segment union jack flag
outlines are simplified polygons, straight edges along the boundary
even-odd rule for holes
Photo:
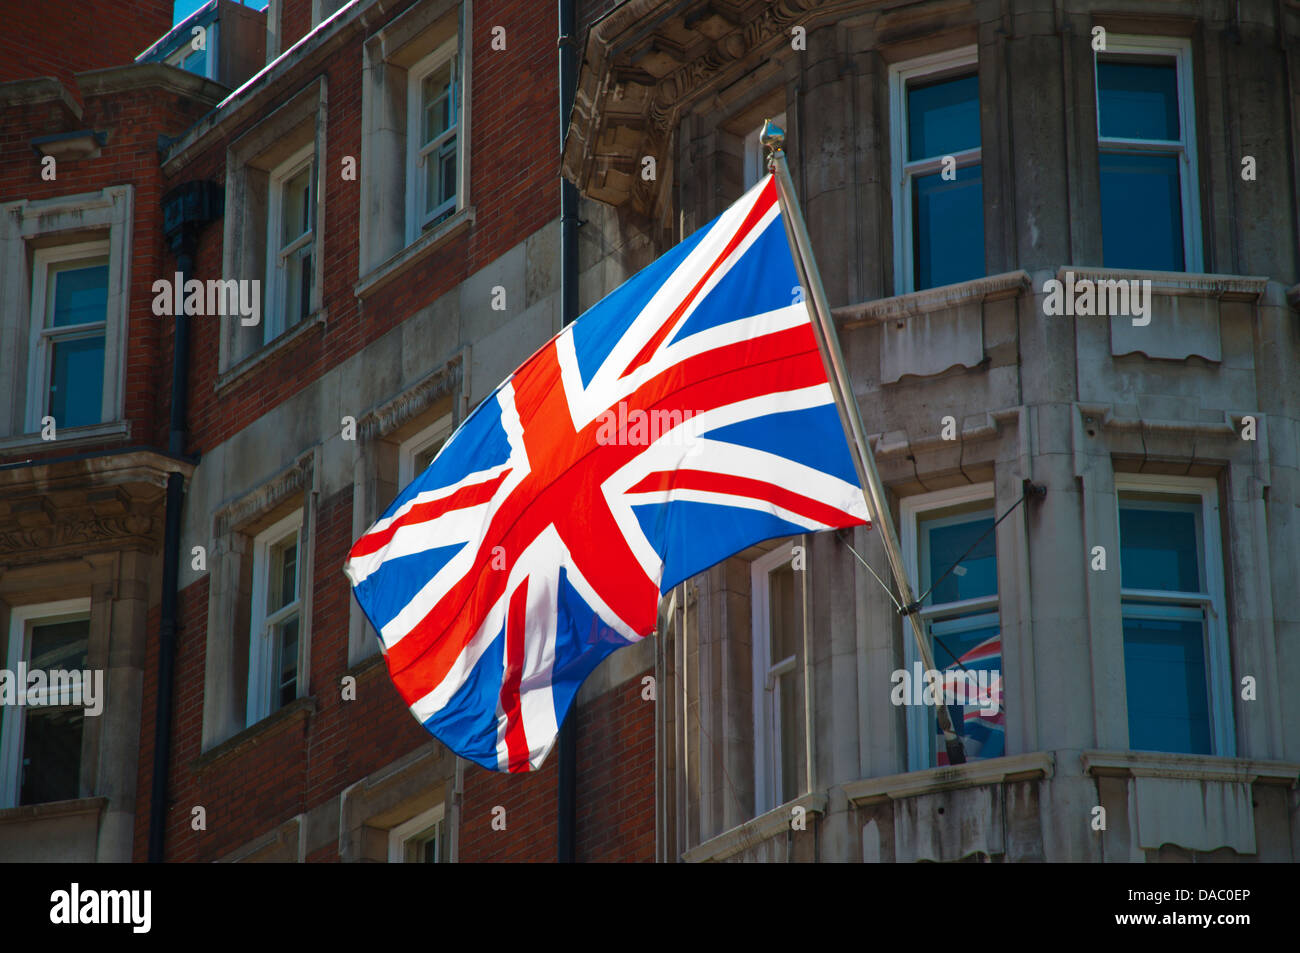
[[[614,291],[534,354],[466,419],[429,465],[354,545],[345,569],[360,603],[379,635],[391,677],[417,720],[456,753],[492,770],[527,771],[540,767],[583,680],[612,651],[647,637],[655,627],[659,596],[674,585],[761,540],[868,522],[867,511],[801,291],[771,175],[724,213]]]
[[[1005,712],[1002,697],[1001,658],[1001,643],[999,633],[979,643],[959,657],[956,664],[944,670],[944,690],[956,692],[957,685],[965,679],[968,703],[948,706],[954,728],[963,740],[964,751],[968,761],[998,757],[1005,754]],[[986,678],[987,694],[974,703],[969,701],[970,672]],[[937,765],[949,765],[942,732],[936,725],[936,739]]]

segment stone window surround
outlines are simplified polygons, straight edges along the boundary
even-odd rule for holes
[[[472,46],[472,0],[440,0],[410,8],[369,36],[363,46],[362,96],[361,197],[357,294],[362,297],[426,256],[473,221],[473,207],[470,203],[471,170],[470,166]],[[458,32],[460,37],[459,63],[461,95],[458,138],[458,182],[456,211],[449,219],[422,233],[409,229],[406,181],[408,172],[407,127],[407,71]]]
[[[801,600],[804,607],[801,642],[797,648],[794,666],[788,674],[801,680],[795,697],[804,696],[803,712],[777,713],[768,708],[769,699],[776,700],[775,691],[767,687],[767,673],[758,665],[752,666],[753,692],[753,723],[756,814],[762,814],[782,802],[783,779],[780,775],[779,753],[780,739],[773,730],[773,719],[780,717],[782,731],[805,727],[810,713],[808,690],[811,672],[806,663],[809,634],[807,630],[810,569],[806,567],[796,576],[802,589]],[[782,540],[750,563],[752,656],[755,660],[770,658],[771,635],[770,604],[764,602],[771,595],[770,574],[790,562],[792,557],[786,543],[802,546],[805,560],[809,550],[807,535]],[[797,790],[804,791],[811,773],[811,754],[806,745],[807,731],[795,737],[796,751],[803,754],[804,775]]]
[[[242,327],[238,315],[224,317],[220,338],[218,387],[224,386],[251,366],[302,334],[301,328],[313,326],[323,320],[324,239],[326,228],[322,162],[326,154],[328,94],[326,77],[322,75],[311,80],[276,109],[232,141],[226,152],[226,190],[227,212],[223,220],[223,247],[222,278],[260,278],[265,293],[270,276],[265,273],[270,173],[307,143],[314,143],[314,189],[313,232],[317,236],[309,316],[271,341],[263,343],[264,326]],[[263,306],[262,323],[268,321],[267,308],[273,306],[268,300]]]
[[[87,668],[93,670],[90,661],[90,648],[93,643],[106,639],[108,632],[96,631],[91,599],[85,596],[11,607],[8,611],[9,620],[3,631],[7,647],[5,668],[16,671],[18,661],[29,661],[27,648],[28,626],[52,619],[62,619],[73,616],[89,618]],[[21,789],[19,754],[22,748],[22,735],[27,707],[9,706],[0,711],[0,755],[0,808],[17,807]],[[93,796],[93,764],[96,760],[89,728],[94,719],[84,719],[83,724],[79,791],[75,797]],[[87,771],[88,762],[92,769]]]
[[[967,68],[974,67],[978,76],[979,62],[978,45],[967,45],[889,65],[891,190],[893,203],[893,243],[894,281],[896,293],[902,294],[916,291],[914,273],[910,184],[913,174],[926,174],[935,171],[925,164],[914,172],[906,170],[910,164],[905,147],[908,131],[906,127],[906,95],[908,84],[914,79],[955,72],[964,75]],[[965,150],[956,156],[958,169],[971,164],[983,164],[982,140],[979,148]],[[983,136],[983,127],[981,123],[981,141]]]
[[[134,188],[123,184],[95,192],[37,200],[24,200],[0,205],[0,285],[12,291],[0,307],[0,353],[21,356],[16,367],[7,368],[8,386],[0,389],[0,436],[17,437],[31,432],[33,438],[19,443],[41,445],[38,430],[29,430],[27,405],[31,323],[33,258],[36,248],[107,238],[109,245],[109,281],[105,336],[104,407],[111,408],[111,415],[102,423],[59,431],[60,442],[86,437],[101,437],[123,432],[126,335],[129,311]]]
[[[311,695],[312,606],[314,587],[315,547],[320,448],[313,448],[285,470],[214,512],[212,543],[209,556],[209,590],[206,637],[207,641],[201,751],[205,754],[244,731],[268,725],[276,720],[274,711],[255,725],[247,725],[247,697],[250,669],[253,539],[262,531],[298,509],[302,514],[299,576],[301,581],[298,679],[297,692],[299,701]]]
[[[904,564],[911,584],[918,598],[923,592],[920,586],[919,557],[919,524],[922,515],[930,511],[968,503],[985,502],[992,508],[996,505],[995,482],[981,482],[931,492],[904,496],[899,503],[899,532]],[[907,740],[907,760],[910,771],[930,770],[933,766],[920,758],[922,752],[929,752],[934,742],[928,738],[930,725],[927,708],[908,705],[905,711]],[[903,629],[904,649],[904,668],[910,672],[920,657],[910,626],[905,625]],[[1000,612],[1000,604],[995,604],[989,611]]]
[[[449,416],[448,434],[454,431],[463,418],[463,406],[468,383],[464,378],[469,359],[468,354],[463,352],[397,396],[358,416],[355,446],[352,517],[352,539],[357,539],[369,528],[400,490],[400,450],[402,442]],[[354,669],[379,651],[378,637],[355,598],[349,598],[348,662]]]

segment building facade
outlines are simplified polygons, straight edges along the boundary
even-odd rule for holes
[[[573,36],[562,37],[557,7],[514,0],[273,0],[264,12],[213,0],[182,25],[146,18],[108,64],[32,54],[0,87],[0,229],[0,621],[6,662],[105,671],[104,711],[0,707],[0,859],[341,861],[554,860],[561,781],[557,754],[531,776],[492,775],[451,755],[406,713],[341,569],[351,545],[475,406],[563,324],[566,280],[585,309],[736,200],[763,175],[762,120],[777,119],[861,409],[888,492],[941,684],[982,674],[997,700],[951,706],[968,761],[948,765],[876,528],[764,542],[663,595],[658,635],[612,655],[583,686],[576,707],[576,860],[1022,861],[1294,860],[1300,853],[1300,706],[1283,687],[1300,674],[1300,7],[1197,0],[1115,3],[636,0],[572,3]],[[577,51],[576,101],[561,139],[556,37]],[[579,189],[576,261],[564,275],[560,176]],[[201,283],[185,322],[174,318],[192,280]]]

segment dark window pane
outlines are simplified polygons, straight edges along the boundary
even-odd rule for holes
[[[52,345],[49,412],[60,428],[101,423],[104,364],[104,336],[97,336],[54,341]]]
[[[26,708],[22,758],[21,805],[78,798],[84,709],[70,707]]]
[[[1202,623],[1188,620],[1142,619],[1124,618],[1126,688],[1131,749],[1210,755],[1211,747],[1202,630]]]
[[[1105,137],[1154,140],[1178,140],[1180,136],[1177,79],[1174,59],[1159,63],[1145,63],[1126,61],[1099,61],[1097,65],[1098,99],[1101,135]]]
[[[928,606],[993,595],[997,593],[995,534],[990,532],[961,563],[958,568],[937,584],[927,600]],[[929,527],[925,530],[928,541],[928,565],[923,568],[923,590],[941,577],[993,524],[992,516],[950,525]],[[946,663],[936,662],[941,668]]]
[[[1101,153],[1100,174],[1103,238],[1103,264],[1107,267],[1175,271],[1184,270],[1183,224],[1178,156],[1170,154]]]
[[[51,269],[50,276],[54,301],[53,314],[48,326],[57,327],[104,321],[106,317],[108,278],[108,264],[84,267],[59,269]]]
[[[296,672],[298,657],[298,620],[296,616],[283,623],[279,633],[277,677],[277,707],[283,707],[296,698]]]
[[[984,232],[981,165],[958,168],[955,181],[944,181],[939,173],[913,179],[913,233],[915,286],[917,290],[965,281],[985,275]]]
[[[951,154],[980,146],[978,76],[971,75],[923,85],[909,85],[907,92],[908,130],[908,160],[915,160]]]
[[[1192,592],[1202,592],[1196,527],[1197,515],[1189,510],[1144,509],[1121,504],[1120,513],[1121,557],[1121,583],[1124,588]]]
[[[28,669],[56,670],[82,670],[86,668],[88,646],[89,620],[83,620],[35,625],[31,629]]]

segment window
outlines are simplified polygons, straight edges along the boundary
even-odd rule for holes
[[[436,422],[401,443],[399,450],[399,486],[404,488],[428,467],[450,435],[452,422],[450,415],[445,415]]]
[[[1227,640],[1225,629],[1222,566],[1218,537],[1218,493],[1213,480],[1117,474],[1125,675],[1130,749],[1186,753],[1232,755],[1234,747],[1230,718],[1231,697]]]
[[[413,240],[425,229],[447,218],[457,209],[458,181],[460,84],[458,68],[457,41],[453,38],[413,66],[408,73],[408,147],[407,193],[412,205],[408,210],[408,242]]]
[[[904,557],[918,598],[927,593],[919,612],[935,663],[945,686],[962,687],[968,703],[947,706],[954,728],[962,739],[968,761],[1005,755],[1005,701],[1002,697],[1002,665],[995,532],[984,535],[995,523],[991,483],[907,497],[902,503]],[[933,706],[914,706],[908,708],[909,769],[916,770],[949,763]],[[913,681],[922,664],[908,624],[904,631],[907,671]],[[969,703],[971,687],[995,691],[996,706]]]
[[[360,184],[364,209],[358,237],[358,293],[362,298],[416,266],[448,237],[470,227],[474,209],[469,205],[471,100],[469,87],[472,45],[461,40],[471,34],[471,3],[454,0],[432,0],[409,7],[366,38],[363,48]]]
[[[245,325],[243,315],[227,315],[219,318],[221,331],[218,369],[226,378],[217,382],[220,387],[273,351],[267,345],[297,337],[295,330],[308,328],[323,320],[323,286],[319,239],[325,232],[325,208],[317,158],[326,154],[327,104],[326,79],[322,76],[312,81],[231,144],[227,154],[222,274],[229,279],[259,282],[260,321]]]
[[[0,808],[79,798],[83,795],[82,755],[85,708],[81,705],[57,703],[73,699],[47,689],[47,696],[37,699],[39,705],[4,706],[0,741]],[[12,609],[7,667],[15,673],[21,660],[27,671],[68,672],[73,682],[63,681],[63,686],[78,683],[87,667],[90,599],[73,599]]]
[[[1191,78],[1190,41],[1181,38],[1143,38],[1109,35],[1105,51],[1095,55],[1103,258],[1105,267],[1198,272],[1201,268],[1199,209]]]
[[[767,174],[765,148],[761,141],[762,123],[746,136],[744,144],[744,188],[748,190]],[[787,122],[786,113],[782,112],[771,119],[774,124],[784,130]],[[787,155],[789,148],[789,138],[787,134]]]
[[[924,57],[891,67],[891,114],[894,196],[895,280],[898,294],[969,280],[985,274],[979,91],[976,48],[972,46],[947,53]]]
[[[783,543],[751,564],[756,789],[756,813],[762,813],[797,798],[803,789],[804,773],[802,754],[804,692],[802,682],[804,619],[804,571],[793,568],[791,542]]]
[[[216,47],[218,26],[216,20],[204,25],[205,32],[203,49],[193,49],[194,35],[187,31],[181,46],[166,58],[163,62],[207,79],[216,79],[215,71],[217,59]]]
[[[271,305],[264,324],[264,341],[269,342],[307,317],[312,311],[314,234],[313,221],[315,184],[314,169],[314,147],[309,145],[278,167],[271,175],[271,197],[268,221],[267,300]]]
[[[389,833],[389,846],[388,863],[431,863],[446,862],[446,850],[443,815],[444,809],[439,805],[392,829]]]
[[[109,242],[101,241],[36,250],[34,257],[31,345],[27,430],[40,430],[42,417],[53,416],[58,427],[75,427],[99,423],[113,415],[112,407],[106,407],[104,380],[109,288]]]
[[[299,675],[302,640],[301,623],[301,540],[302,512],[298,511],[260,533],[254,540],[252,609],[247,714],[247,724],[253,724],[297,698],[299,694]]]

